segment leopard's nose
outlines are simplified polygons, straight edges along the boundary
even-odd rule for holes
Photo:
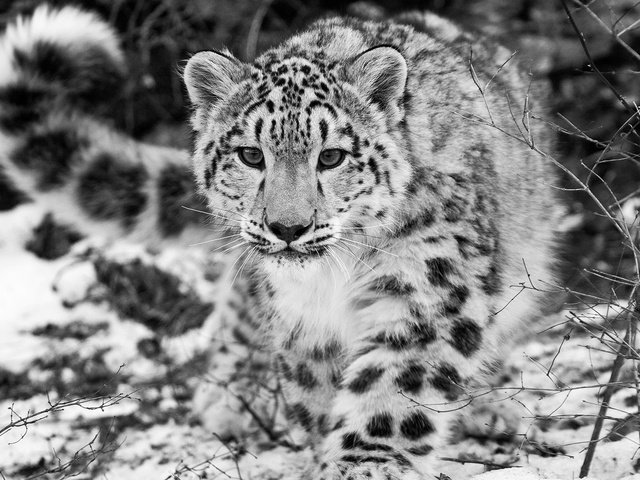
[[[307,225],[295,224],[289,226],[279,222],[272,222],[274,223],[265,222],[270,231],[277,237],[287,243],[290,243],[298,239],[311,228],[313,223],[311,220]]]

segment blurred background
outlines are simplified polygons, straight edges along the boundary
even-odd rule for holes
[[[318,19],[338,14],[383,19],[403,11],[429,9],[470,29],[494,38],[516,53],[516,60],[538,80],[548,82],[551,92],[547,108],[533,113],[557,139],[554,157],[588,187],[588,193],[563,173],[549,182],[566,187],[560,193],[565,211],[559,237],[560,273],[558,283],[568,302],[554,329],[532,338],[525,355],[515,348],[505,370],[504,384],[521,384],[523,370],[532,389],[519,396],[529,422],[550,435],[549,445],[525,433],[516,447],[490,446],[485,453],[475,453],[472,443],[451,453],[461,463],[489,458],[492,465],[508,466],[522,458],[549,467],[551,472],[577,472],[577,467],[553,462],[573,460],[580,463],[605,383],[616,391],[618,408],[609,410],[622,419],[607,427],[608,440],[619,440],[632,431],[637,436],[627,445],[601,442],[602,480],[611,478],[610,467],[618,461],[618,470],[640,472],[637,455],[638,407],[638,368],[629,368],[620,373],[620,382],[609,376],[612,361],[626,356],[620,331],[628,323],[630,333],[637,317],[621,314],[639,275],[629,243],[637,243],[638,208],[640,204],[640,116],[636,105],[640,100],[640,0],[454,0],[351,2],[328,0],[48,0],[54,6],[73,4],[98,13],[118,30],[129,65],[124,87],[116,90],[102,115],[115,127],[142,141],[190,149],[189,109],[179,72],[186,59],[198,50],[227,48],[246,62]],[[118,393],[106,414],[92,418],[83,404],[71,399],[87,417],[51,418],[41,430],[15,431],[17,447],[0,452],[0,467],[18,473],[12,478],[40,478],[49,473],[87,471],[90,479],[109,470],[111,478],[130,478],[133,465],[141,468],[134,478],[163,478],[156,473],[181,458],[169,480],[191,470],[188,461],[206,471],[212,435],[190,419],[192,393],[209,366],[194,340],[214,306],[210,302],[218,273],[216,263],[203,267],[196,250],[154,252],[124,251],[88,253],[76,270],[68,269],[72,293],[83,285],[99,286],[94,296],[91,289],[76,298],[76,303],[60,304],[66,289],[53,293],[50,281],[73,256],[56,263],[79,238],[66,241],[49,256],[3,252],[0,292],[12,290],[12,270],[27,279],[24,296],[2,302],[4,317],[0,328],[0,407],[23,401],[21,411],[51,405],[42,392],[55,391],[60,399],[134,391],[138,397],[132,408],[128,394]],[[0,29],[17,14],[29,14],[42,0],[0,0]],[[629,233],[623,236],[612,221],[624,211]],[[565,386],[581,384],[579,393],[569,401]],[[88,263],[96,279],[83,278]],[[554,401],[565,391],[560,412]],[[15,206],[0,203],[0,212]]]
[[[189,148],[188,110],[178,70],[186,58],[198,50],[227,47],[239,58],[248,61],[319,17],[348,14],[376,18],[411,9],[429,9],[461,24],[466,28],[492,36],[517,53],[516,58],[539,79],[548,79],[553,92],[547,112],[535,112],[555,131],[558,139],[556,157],[584,180],[591,169],[606,182],[590,181],[589,186],[605,205],[614,207],[615,202],[604,182],[619,200],[632,197],[639,191],[638,144],[634,121],[628,122],[630,114],[616,97],[615,90],[633,107],[640,94],[640,56],[636,52],[640,50],[640,6],[636,0],[565,0],[585,43],[583,47],[560,1],[509,0],[488,0],[469,2],[462,0],[402,0],[352,3],[334,0],[55,0],[52,5],[73,4],[98,12],[119,30],[128,59],[129,71],[126,87],[112,103],[108,115],[117,127],[140,139],[156,143]],[[567,192],[568,210],[567,237],[561,252],[563,285],[578,291],[598,291],[604,298],[614,293],[624,298],[630,286],[610,279],[609,273],[631,279],[634,269],[629,252],[607,218],[594,212],[594,205],[584,192]],[[40,2],[36,0],[0,1],[0,24],[18,13],[28,13]],[[609,87],[591,67],[592,62],[612,86]],[[591,62],[584,52],[585,45],[591,57]]]

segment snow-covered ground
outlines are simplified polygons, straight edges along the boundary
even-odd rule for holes
[[[75,246],[72,252],[56,260],[44,260],[23,248],[28,229],[16,225],[17,211],[0,214],[0,392],[0,479],[54,478],[155,479],[296,479],[295,473],[311,459],[309,450],[295,451],[257,430],[242,446],[235,442],[225,443],[199,425],[191,414],[191,395],[205,372],[201,329],[214,306],[208,302],[216,290],[220,267],[201,250],[179,247],[150,252],[139,246],[120,241],[107,247],[90,238]],[[613,356],[602,349],[601,343],[577,327],[565,340],[566,325],[532,337],[511,351],[499,389],[490,395],[480,397],[473,403],[522,420],[514,435],[500,442],[467,438],[441,452],[438,467],[450,479],[504,480],[577,479],[599,405],[600,384],[606,383]],[[631,425],[628,432],[599,442],[589,478],[603,480],[634,478],[639,438],[637,425]],[[614,394],[602,437],[607,437],[615,420],[638,410],[634,391],[622,388]],[[131,294],[142,306],[125,302],[127,288],[145,290]],[[172,313],[183,319],[174,324],[167,323],[167,309],[177,308]],[[569,312],[560,312],[553,323],[561,323]],[[287,438],[297,438],[294,426]],[[488,472],[490,465],[506,467]],[[498,421],[496,429],[508,428]]]

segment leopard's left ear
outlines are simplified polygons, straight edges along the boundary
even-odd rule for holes
[[[234,57],[227,51],[223,52],[213,51],[204,51],[196,54],[188,60],[183,73],[185,83],[192,104],[196,107],[209,107],[214,106],[227,97],[234,86],[242,81],[248,74],[249,67]]]
[[[401,53],[393,47],[387,46],[377,46],[361,53],[352,60],[346,67],[347,80],[354,85],[356,89],[373,103],[377,104],[381,110],[391,116],[387,119],[392,123],[396,123],[401,119],[402,113],[401,103],[403,98],[407,79],[407,64]]]

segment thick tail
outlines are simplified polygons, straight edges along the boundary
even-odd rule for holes
[[[108,105],[124,81],[124,63],[116,35],[108,25],[96,16],[73,7],[56,9],[44,6],[36,9],[32,16],[18,19],[0,36],[0,211],[8,212],[2,219],[6,227],[10,214],[19,221],[25,237],[37,224],[43,214],[47,215],[41,231],[53,231],[50,222],[54,221],[78,231],[73,238],[95,234],[112,238],[125,236],[148,243],[184,236],[184,242],[202,238],[201,215],[181,207],[203,208],[203,203],[196,195],[187,152],[141,144],[114,129],[99,115],[100,105]],[[0,246],[9,232],[10,228],[0,228]],[[13,215],[16,205],[27,202],[19,215]],[[33,220],[23,224],[32,210]]]
[[[96,108],[107,103],[120,88],[124,75],[123,55],[115,33],[108,24],[95,15],[73,7],[57,9],[45,5],[38,7],[30,17],[20,17],[8,26],[0,39],[0,127],[6,132],[14,132],[22,130],[37,122],[47,112],[62,106],[78,108],[96,113]]]

